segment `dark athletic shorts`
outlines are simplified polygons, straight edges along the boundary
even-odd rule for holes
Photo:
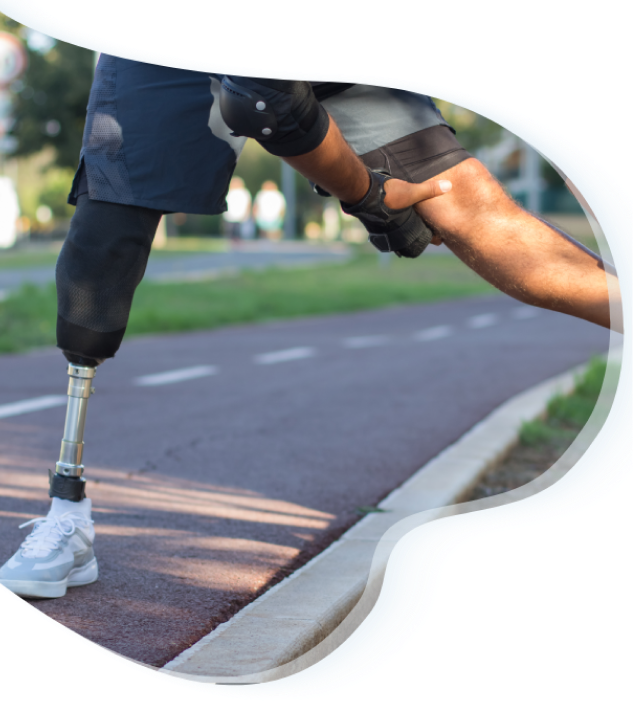
[[[90,94],[79,167],[68,200],[75,205],[78,195],[86,192],[95,200],[141,206],[165,212],[183,212],[193,214],[219,214],[226,210],[225,198],[230,180],[246,139],[233,137],[222,119],[219,108],[220,76],[132,61],[101,54]],[[347,141],[368,166],[375,169],[387,169],[392,176],[413,182],[422,182],[465,160],[469,155],[462,147],[430,97],[400,90],[361,85],[326,85],[314,83],[316,96],[327,96],[320,101],[336,122]]]

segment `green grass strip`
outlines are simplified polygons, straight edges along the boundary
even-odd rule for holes
[[[258,272],[243,272],[235,276],[206,281],[171,284],[143,282],[136,292],[126,336],[211,329],[234,324],[357,311],[396,305],[455,299],[495,291],[492,287],[451,255],[430,255],[417,260],[392,259],[385,267],[374,254],[359,256],[346,263],[321,265],[308,268],[281,269],[273,268]],[[41,288],[25,286],[0,304],[0,352],[20,352],[35,346],[55,345],[56,297],[54,284]]]
[[[523,424],[520,433],[520,440],[523,445],[535,447],[552,444],[566,440],[572,441],[587,422],[596,404],[606,372],[606,360],[595,356],[590,362],[586,370],[581,376],[577,377],[574,391],[569,395],[556,395],[549,402],[547,408],[547,414],[545,419],[537,419]]]

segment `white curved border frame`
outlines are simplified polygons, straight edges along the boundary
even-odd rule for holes
[[[321,662],[291,677],[255,686],[217,686],[184,681],[138,666],[101,649],[56,624],[52,625],[65,635],[106,658],[147,677],[183,689],[260,706],[304,706],[342,698],[366,687],[396,667],[416,646],[435,622],[450,569],[461,554],[481,543],[537,531],[582,519],[609,505],[629,488],[633,480],[633,403],[629,395],[633,390],[633,363],[625,339],[620,380],[607,422],[579,462],[555,485],[527,499],[495,508],[433,521],[410,532],[399,541],[391,553],[380,598],[371,613],[350,638]],[[337,80],[376,84],[428,94],[462,106],[489,118],[524,139],[565,172],[586,199],[605,234],[620,276],[633,261],[633,189],[620,173],[596,151],[564,129],[538,114],[483,94],[417,80],[377,74],[273,69],[185,58],[144,48],[102,35],[60,14],[43,0],[0,0],[0,11],[19,22],[64,42],[140,61],[202,71],[216,71],[259,76],[287,76],[289,72],[300,74],[303,79],[316,79],[334,75]],[[633,284],[621,279],[625,331],[633,329],[630,306],[633,302]],[[33,613],[19,598],[9,596]]]

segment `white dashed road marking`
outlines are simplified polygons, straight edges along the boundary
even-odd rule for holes
[[[67,401],[67,396],[63,395],[53,395],[34,398],[20,401],[0,406],[0,418],[4,418],[45,409],[66,405]]]
[[[156,386],[179,382],[217,374],[218,370],[215,366],[202,365],[193,367],[163,372],[139,377],[134,380],[134,384],[140,386]]]
[[[343,346],[347,348],[353,348],[351,349],[372,347],[384,345],[392,340],[390,336],[382,335],[375,335],[373,336],[360,336],[347,338],[343,340]]]
[[[491,326],[495,324],[499,321],[499,317],[493,313],[487,313],[485,314],[481,314],[473,317],[468,320],[467,324],[469,328],[476,329],[483,328]]]
[[[141,376],[132,381],[138,386],[160,386],[213,375],[218,372],[218,368],[209,364]],[[45,409],[66,405],[68,398],[64,395],[52,395],[24,400],[0,406],[0,418],[4,418]],[[261,365],[266,365],[309,358],[318,354],[314,347],[297,347],[288,349],[255,355],[252,362]],[[350,349],[360,349],[384,345],[395,340],[391,335],[374,335],[349,337],[342,340],[343,347]],[[420,342],[429,342],[449,337],[455,333],[455,328],[449,325],[439,325],[424,329],[413,334],[413,340]],[[474,316],[467,320],[467,326],[472,329],[480,329],[497,324],[500,319],[496,313],[485,313]],[[532,318],[539,315],[540,310],[530,306],[521,306],[512,310],[511,314],[514,319],[522,320]]]
[[[257,364],[270,364],[308,358],[313,356],[316,354],[316,350],[311,347],[297,347],[289,349],[267,353],[256,355],[253,360]]]
[[[453,327],[446,325],[439,325],[441,326],[432,327],[425,329],[414,334],[413,337],[416,341],[424,342],[438,340],[450,336],[454,331]]]

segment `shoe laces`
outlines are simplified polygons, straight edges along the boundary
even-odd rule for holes
[[[94,523],[90,520],[71,512],[66,512],[60,516],[39,518],[32,519],[20,525],[20,529],[33,524],[35,529],[26,537],[20,548],[23,556],[27,558],[36,558],[45,557],[57,548],[63,537],[71,537],[79,523]]]

